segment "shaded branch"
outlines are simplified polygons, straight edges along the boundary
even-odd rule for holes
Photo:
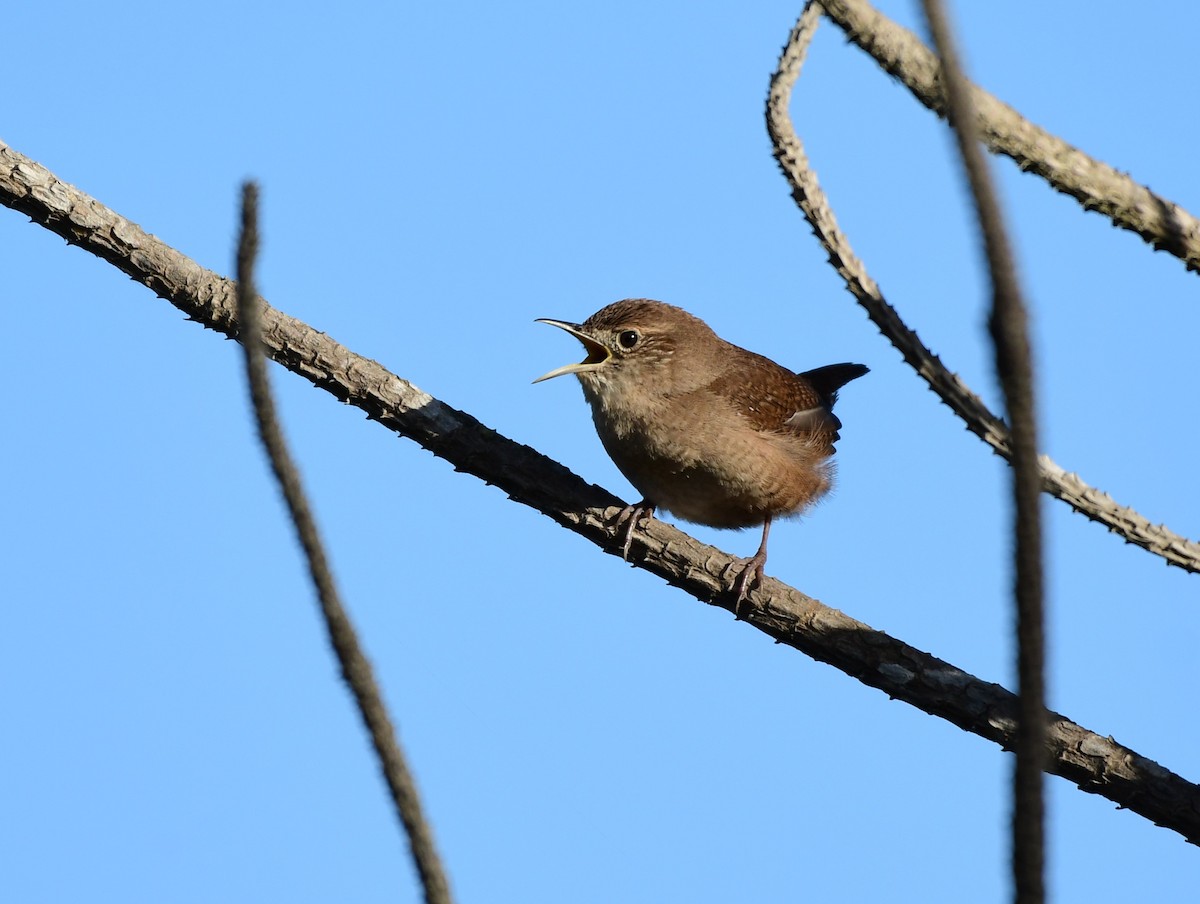
[[[1097,160],[1022,117],[1017,111],[982,89],[972,86],[971,93],[980,138],[991,151],[1011,157],[1021,169],[1043,177],[1053,188],[1076,199],[1085,208],[1105,215],[1117,226],[1136,233],[1156,250],[1163,250],[1183,261],[1188,270],[1200,272],[1200,221],[1181,206],[1158,195],[1107,164]],[[882,68],[903,83],[923,105],[944,119],[946,110],[937,57],[916,35],[885,17],[864,0],[818,0],[828,16],[845,32],[847,38],[875,59]]]
[[[947,110],[973,199],[991,279],[993,304],[989,322],[997,372],[1011,425],[1014,558],[1014,601],[1017,642],[1018,712],[1012,819],[1012,866],[1016,902],[1020,904],[1041,904],[1045,899],[1045,813],[1043,776],[1046,726],[1045,693],[1045,632],[1043,558],[1035,384],[1027,311],[1003,217],[986,158],[979,146],[971,92],[960,62],[950,24],[941,0],[922,0],[930,31],[942,62]]]
[[[261,302],[264,346],[269,357],[391,430],[412,440],[462,470],[502,489],[513,499],[536,509],[615,556],[622,555],[612,524],[625,503],[532,449],[508,439],[305,324]],[[767,635],[915,707],[1011,750],[1015,739],[1016,699],[1010,692],[897,640],[768,577],[741,604],[743,619]],[[0,202],[31,216],[35,222],[111,263],[204,326],[236,338],[235,287],[0,142]],[[1052,713],[1047,742],[1047,770],[1200,844],[1200,787],[1116,742]],[[728,576],[741,560],[699,542],[656,518],[638,532],[643,558],[635,564],[700,599],[733,611]]]
[[[432,834],[371,665],[358,640],[357,634],[340,598],[315,519],[281,429],[266,370],[254,274],[258,250],[258,188],[253,182],[243,186],[237,261],[236,301],[249,390],[258,432],[306,558],[329,638],[373,745],[397,812],[405,831],[427,904],[451,904],[452,898]]]
[[[1007,425],[992,413],[978,397],[928,349],[888,303],[845,237],[791,122],[789,110],[791,95],[820,16],[820,3],[810,0],[791,34],[771,83],[767,104],[767,124],[776,158],[791,187],[792,195],[829,256],[829,260],[859,304],[903,358],[967,427],[1002,457],[1011,460],[1010,434]],[[1200,543],[1189,540],[1162,525],[1155,525],[1132,508],[1118,504],[1110,496],[1060,467],[1047,456],[1039,457],[1042,489],[1131,543],[1189,572],[1200,573]]]

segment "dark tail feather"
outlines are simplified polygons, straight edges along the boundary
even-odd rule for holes
[[[798,374],[809,381],[831,408],[837,398],[838,390],[847,383],[864,375],[869,372],[869,368],[861,364],[847,363],[841,363],[824,366]]]

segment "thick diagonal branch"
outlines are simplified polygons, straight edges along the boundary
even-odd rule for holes
[[[415,441],[461,470],[492,484],[615,555],[621,555],[612,520],[624,506],[620,500],[530,448],[502,436],[303,323],[263,304],[263,339],[269,357],[394,431]],[[769,636],[920,709],[1010,749],[1015,739],[1015,695],[855,620],[769,577],[741,605],[743,619]],[[238,335],[233,283],[207,270],[21,155],[0,143],[0,203],[30,215],[35,222],[108,261],[205,326],[230,336]],[[1047,741],[1049,771],[1200,844],[1200,787],[1116,742],[1053,714]],[[698,541],[657,519],[646,526],[644,558],[636,563],[697,598],[733,610],[727,574],[740,560]]]

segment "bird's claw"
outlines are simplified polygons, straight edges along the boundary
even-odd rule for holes
[[[760,584],[763,577],[766,558],[761,552],[749,558],[740,560],[743,564],[743,569],[733,584],[733,589],[737,592],[733,612],[735,619],[741,620],[741,604],[747,600],[749,592],[755,585]]]
[[[643,501],[627,506],[618,515],[616,519],[616,527],[617,539],[621,541],[622,555],[624,560],[628,562],[634,532],[639,521],[653,516],[655,506]]]

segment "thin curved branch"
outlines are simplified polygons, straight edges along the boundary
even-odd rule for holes
[[[1021,169],[1043,177],[1055,190],[1073,197],[1086,209],[1106,215],[1115,225],[1139,235],[1156,250],[1162,250],[1182,260],[1189,271],[1200,272],[1200,220],[1179,205],[1155,193],[1109,165],[1095,159],[1021,116],[1015,109],[974,85],[971,94],[980,138],[992,152],[1011,157]],[[874,58],[882,68],[903,83],[923,105],[944,119],[946,114],[937,57],[917,36],[877,11],[864,0],[818,0],[826,13],[844,32],[848,39]]]
[[[1011,423],[1014,569],[1019,709],[1011,825],[1011,859],[1016,901],[1022,904],[1041,904],[1045,899],[1045,811],[1043,778],[1046,728],[1045,689],[1045,630],[1043,556],[1035,382],[1027,308],[1017,275],[1016,264],[987,160],[979,144],[970,85],[966,79],[946,11],[941,0],[922,0],[929,31],[942,61],[947,110],[975,206],[993,291],[989,325],[994,347],[995,367]]]
[[[768,97],[766,117],[775,157],[790,185],[793,196],[851,294],[903,358],[972,431],[1002,457],[1011,460],[1010,434],[1007,425],[992,413],[978,397],[928,349],[888,303],[843,234],[791,121],[789,109],[792,92],[820,16],[821,0],[810,0],[792,31],[772,80]],[[1191,541],[1161,525],[1155,525],[1131,508],[1118,504],[1104,492],[1089,485],[1076,475],[1067,473],[1047,456],[1040,456],[1042,489],[1126,540],[1189,572],[1200,573],[1200,543]]]
[[[625,503],[532,449],[499,434],[296,319],[262,303],[264,341],[269,357],[396,433],[408,437],[465,472],[503,489],[514,500],[532,507],[618,558],[622,552],[612,524]],[[1015,695],[853,619],[771,578],[766,578],[739,607],[744,620],[767,635],[915,707],[1010,749],[1014,742],[1017,713]],[[0,202],[32,217],[35,222],[116,266],[204,326],[233,337],[237,334],[235,287],[53,175],[49,171],[0,143]],[[1200,787],[1103,735],[1088,730],[1059,715],[1052,715],[1047,742],[1049,771],[1200,844]],[[698,598],[733,612],[729,577],[741,561],[655,519],[638,534],[639,566]]]
[[[306,559],[331,644],[340,664],[342,675],[354,698],[377,755],[397,813],[404,827],[426,904],[452,904],[453,899],[430,826],[370,662],[362,648],[352,622],[343,605],[298,470],[287,447],[268,380],[254,278],[258,249],[258,188],[253,182],[243,186],[237,261],[236,298],[249,391],[261,442],[286,504]]]

